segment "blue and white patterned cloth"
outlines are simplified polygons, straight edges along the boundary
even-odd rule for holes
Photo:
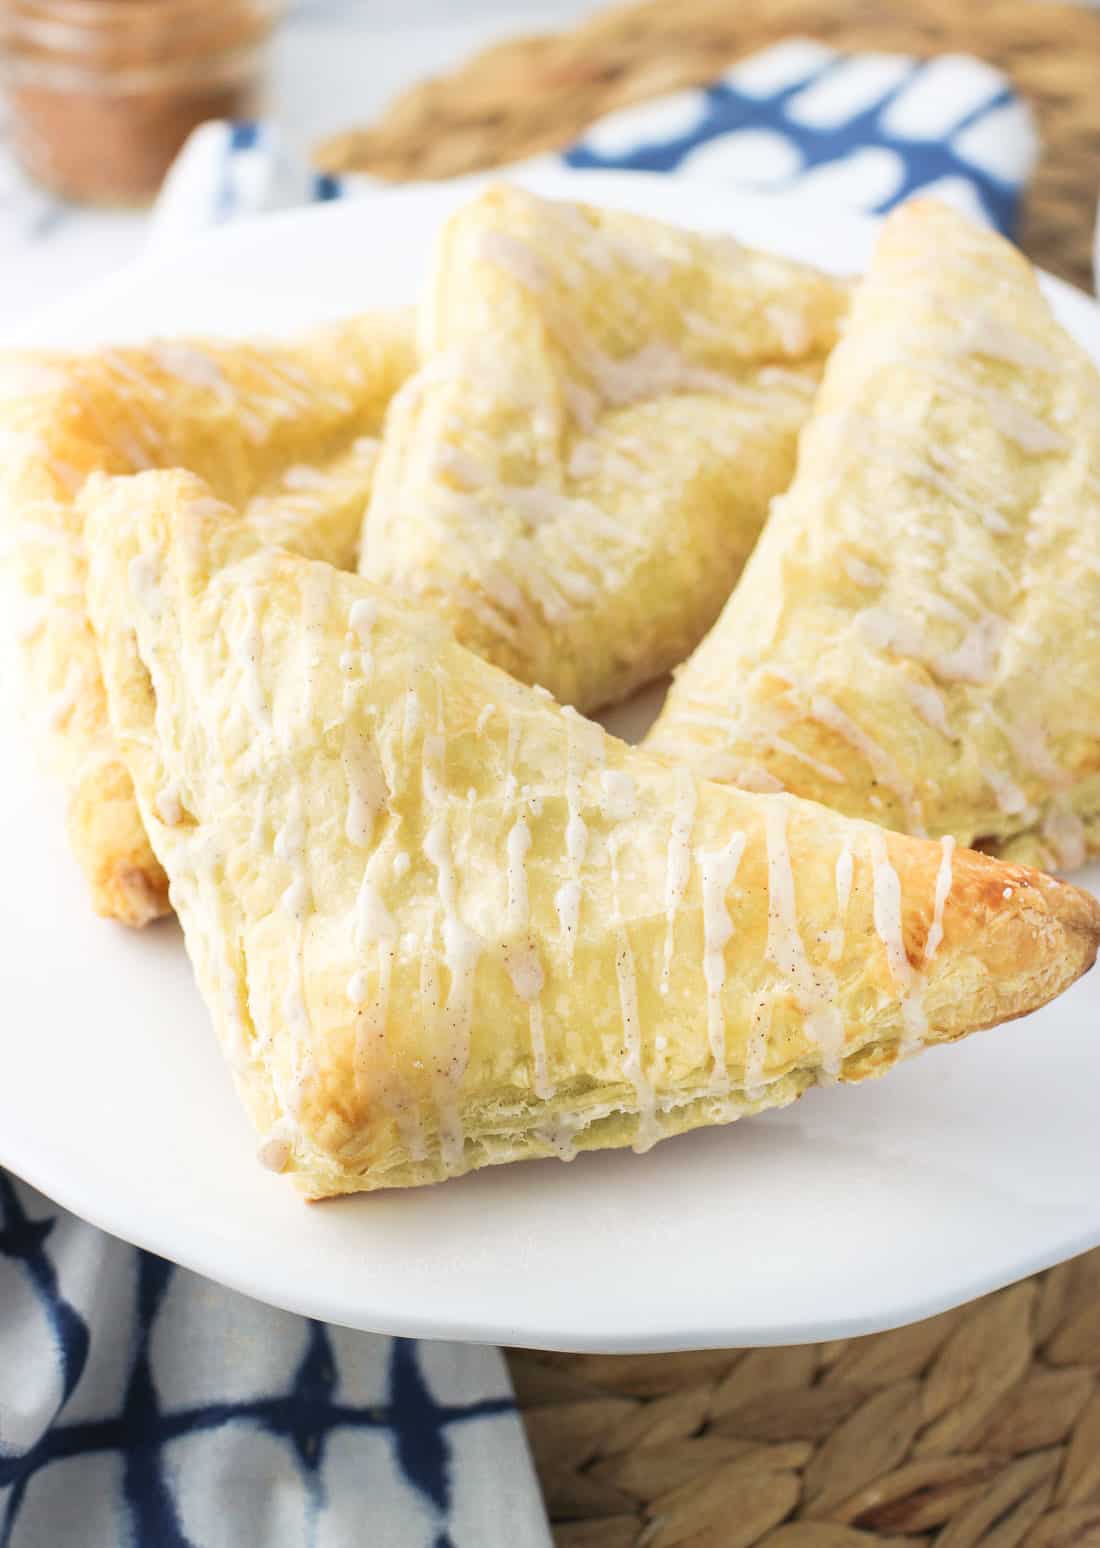
[[[657,171],[707,180],[712,185],[798,193],[828,206],[882,213],[917,192],[936,195],[1009,234],[1015,226],[1020,198],[1037,158],[1038,142],[1031,113],[1000,72],[973,57],[947,54],[926,62],[891,54],[842,54],[809,39],[792,39],[738,63],[718,80],[618,111],[593,125],[582,139],[561,154],[518,164],[525,167],[559,165],[582,169]],[[315,173],[273,122],[205,125],[193,136],[170,173],[155,212],[151,241],[156,245],[249,214],[368,192],[378,185],[365,175],[334,177]]]
[[[244,1548],[547,1548],[549,1535],[499,1352],[354,1334],[266,1308],[105,1236],[0,1173],[0,1548]],[[1037,147],[1030,115],[1000,74],[976,60],[949,55],[923,64],[895,55],[839,55],[811,41],[792,40],[742,63],[714,83],[619,112],[597,124],[561,158],[568,166],[654,170],[707,179],[716,186],[798,190],[828,206],[883,211],[918,190],[933,191],[1010,232]],[[373,187],[369,179],[318,177],[273,125],[210,124],[193,136],[167,181],[148,235],[158,245],[257,211],[347,196]],[[40,225],[48,226],[50,203],[39,196]]]
[[[0,1543],[5,1548],[391,1548],[549,1548],[549,1534],[503,1358],[493,1349],[362,1335],[275,1311],[88,1227],[0,1171]]]

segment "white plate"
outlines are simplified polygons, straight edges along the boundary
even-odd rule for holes
[[[253,1161],[254,1144],[220,1059],[174,923],[136,935],[92,917],[65,845],[57,795],[41,778],[8,714],[0,766],[0,846],[7,880],[0,893],[5,988],[0,1096],[0,1161],[83,1217],[255,1297],[339,1323],[392,1333],[607,1351],[777,1343],[863,1333],[928,1315],[1100,1243],[1099,976],[1037,1016],[916,1060],[881,1082],[811,1093],[789,1110],[668,1142],[644,1157],[618,1153],[500,1168],[441,1186],[310,1207]],[[414,295],[434,230],[465,189],[416,188],[233,227],[125,275],[41,320],[32,337],[60,344],[196,329],[275,330]],[[687,224],[731,230],[748,240],[849,271],[865,263],[873,227],[861,219],[654,178],[594,174],[538,179],[546,192],[577,193]],[[1100,357],[1100,312],[1065,285],[1050,289],[1065,322]]]

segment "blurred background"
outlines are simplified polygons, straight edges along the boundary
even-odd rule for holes
[[[0,303],[0,325],[138,255],[150,237],[149,211],[170,165],[196,125],[209,120],[258,123],[269,136],[266,167],[240,165],[233,214],[360,190],[362,177],[395,181],[445,177],[566,149],[599,119],[711,83],[754,55],[797,37],[847,57],[855,81],[939,58],[945,125],[962,112],[969,93],[951,75],[950,62],[965,56],[971,80],[993,79],[1031,115],[1033,148],[1017,128],[988,164],[1014,201],[998,220],[1039,263],[1091,289],[1096,200],[1100,179],[1100,12],[1054,0],[657,0],[609,8],[578,0],[0,0],[0,60],[5,97],[0,162],[0,254],[8,283]],[[857,82],[849,111],[865,141],[882,137],[867,118]],[[210,166],[172,175],[191,191],[214,175]],[[223,219],[217,189],[206,189],[207,225]],[[742,154],[734,182],[764,186]],[[861,208],[886,208],[865,192]]]

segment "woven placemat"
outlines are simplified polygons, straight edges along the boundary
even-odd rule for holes
[[[914,1548],[933,1541],[945,1548],[1100,1548],[1100,1255],[1099,1251],[954,1312],[897,1332],[816,1346],[653,1356],[574,1356],[512,1351],[509,1360],[559,1548]],[[649,0],[601,14],[573,32],[517,40],[483,53],[452,75],[415,86],[372,126],[335,137],[317,149],[317,162],[332,171],[360,169],[395,180],[445,177],[498,165],[567,143],[601,114],[714,76],[739,57],[792,33],[813,36],[843,48],[872,47],[918,54],[970,51],[1006,69],[1038,114],[1045,151],[1028,200],[1021,243],[1038,263],[1090,289],[1092,236],[1100,178],[1100,14],[1030,0]]]
[[[1021,244],[1035,261],[1091,291],[1091,247],[1100,177],[1100,15],[1068,5],[1020,0],[743,0],[649,0],[602,13],[570,33],[517,39],[482,53],[450,76],[423,82],[401,96],[375,124],[330,138],[314,151],[318,164],[331,171],[360,169],[394,180],[437,178],[490,167],[567,143],[603,113],[670,90],[711,79],[739,57],[792,33],[813,36],[842,48],[873,47],[921,55],[966,50],[1006,70],[1038,114],[1044,149],[1021,231]]]
[[[559,1548],[887,1548],[978,1548],[1097,1548],[1100,1543],[1100,1250],[960,1309],[895,1332],[820,1345],[653,1356],[574,1356],[512,1351],[509,1360]]]

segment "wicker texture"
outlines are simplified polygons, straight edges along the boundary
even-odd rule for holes
[[[509,1358],[559,1548],[884,1548],[1045,1548],[1100,1548],[1100,1251],[964,1307],[896,1332],[812,1346],[654,1356],[573,1356],[513,1351]]]
[[[1100,1251],[964,1308],[897,1332],[818,1346],[639,1357],[572,1356],[513,1351],[508,1358],[560,1548],[920,1548],[1100,1548]],[[480,55],[449,77],[425,82],[400,97],[378,123],[319,145],[317,164],[334,171],[360,169],[394,180],[440,178],[501,164],[564,144],[606,112],[716,75],[736,59],[782,37],[808,34],[843,48],[871,47],[923,55],[966,50],[1006,69],[1039,116],[1044,154],[1028,199],[1020,242],[1035,261],[1091,290],[1091,246],[1100,176],[1100,14],[1026,0],[648,0],[601,14],[571,33],[512,41]]]
[[[924,56],[947,51],[971,52],[1004,68],[1038,113],[1044,148],[1021,233],[1022,247],[1043,266],[1091,290],[1091,245],[1100,175],[1100,14],[1065,5],[1022,0],[725,0],[647,0],[642,4],[603,12],[572,32],[507,42],[476,57],[452,75],[419,84],[399,98],[376,124],[333,137],[316,148],[317,163],[330,171],[357,169],[395,180],[438,178],[494,166],[567,143],[598,117],[619,107],[714,77],[733,61],[777,39],[803,33],[842,48],[872,47]]]

